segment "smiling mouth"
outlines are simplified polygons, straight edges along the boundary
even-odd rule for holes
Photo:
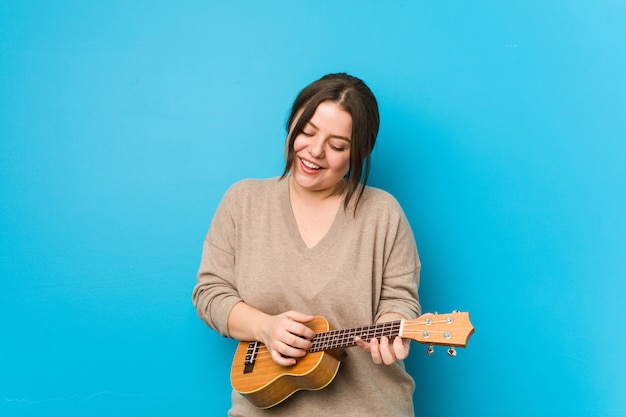
[[[307,160],[300,158],[301,161],[304,166],[310,169],[317,170],[321,169],[321,167]]]

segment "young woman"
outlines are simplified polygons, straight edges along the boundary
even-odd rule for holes
[[[330,74],[305,87],[295,99],[287,125],[286,164],[283,176],[264,180],[251,179],[238,182],[228,190],[216,212],[205,240],[193,301],[199,315],[208,325],[222,335],[243,341],[258,341],[264,343],[276,364],[289,367],[306,355],[314,334],[306,325],[315,315],[324,316],[335,330],[402,319],[413,319],[421,313],[417,294],[420,264],[412,231],[400,206],[390,194],[366,185],[371,155],[379,129],[379,113],[375,97],[363,81],[347,74]],[[349,349],[334,380],[325,388],[317,391],[300,391],[278,405],[266,410],[258,409],[237,392],[233,392],[230,416],[276,415],[281,416],[359,415],[414,416],[412,398],[415,383],[405,370],[402,360],[408,356],[410,340],[397,338],[392,342],[384,337],[379,340],[355,340],[360,348]]]

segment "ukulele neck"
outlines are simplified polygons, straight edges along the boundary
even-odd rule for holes
[[[391,341],[396,337],[401,335],[403,320],[398,320],[394,321],[376,324],[368,326],[339,330],[333,330],[325,332],[321,332],[317,333],[312,341],[312,347],[307,351],[316,352],[351,347],[356,345],[355,337],[359,337],[363,340],[367,342],[374,338],[379,339],[384,336],[388,337]]]

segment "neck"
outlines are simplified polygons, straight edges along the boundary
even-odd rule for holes
[[[312,346],[308,352],[314,352],[345,348],[356,345],[355,337],[359,337],[365,341],[369,341],[373,338],[379,339],[384,336],[388,337],[391,340],[400,334],[402,326],[402,320],[398,320],[390,322],[381,323],[363,327],[359,327],[341,330],[333,330],[325,332],[316,333]]]

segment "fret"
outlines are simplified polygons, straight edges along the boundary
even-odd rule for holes
[[[309,350],[309,352],[316,352],[349,347],[356,345],[354,340],[357,336],[366,341],[368,341],[374,338],[379,339],[384,336],[392,339],[399,335],[401,320],[377,324],[369,326],[358,327],[341,330],[334,330],[317,333],[314,338],[312,347]]]

